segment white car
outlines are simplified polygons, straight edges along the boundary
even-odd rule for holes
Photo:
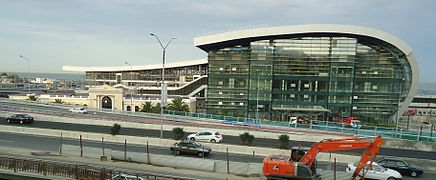
[[[80,113],[84,114],[88,112],[87,111],[84,107],[79,107],[81,108],[73,108],[68,111],[75,113]]]
[[[370,169],[367,169],[369,162],[368,163],[364,169],[368,171],[365,174],[365,179],[369,179],[384,180],[395,180],[402,179],[402,177],[400,173],[394,170],[388,168],[384,168],[384,167],[375,162],[373,162]],[[355,171],[357,163],[350,163],[346,169],[346,172],[351,173],[352,173]],[[359,172],[362,173],[362,172],[363,171]]]
[[[192,134],[188,135],[187,138],[188,140],[197,141],[217,142],[221,142],[223,140],[223,136],[217,131],[201,131],[203,132],[199,132]]]

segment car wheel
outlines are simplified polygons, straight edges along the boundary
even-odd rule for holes
[[[176,155],[180,155],[181,152],[178,150],[176,150],[175,153]]]
[[[210,142],[215,143],[217,141],[215,139],[211,139]]]
[[[414,177],[418,176],[417,175],[417,173],[415,172],[411,172],[411,176]]]
[[[195,138],[193,137],[190,138],[191,141],[195,141]]]
[[[386,180],[395,180],[395,178],[394,177],[390,177]]]
[[[23,120],[20,120],[19,123],[22,124],[23,124]]]
[[[204,153],[203,152],[199,152],[198,155],[199,157],[203,157],[204,155]]]

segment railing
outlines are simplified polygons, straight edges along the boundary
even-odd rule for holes
[[[136,172],[122,171],[110,168],[104,167],[95,167],[84,165],[68,163],[59,162],[46,160],[40,160],[28,158],[21,158],[5,156],[0,156],[0,169],[6,170],[10,170],[11,174],[19,172],[22,172],[47,176],[52,176],[70,178],[76,179],[97,180],[110,180],[119,175],[129,176],[129,179],[139,179],[143,177],[155,179],[162,179],[185,180],[191,180],[195,178],[183,177],[168,175],[145,172]]]
[[[418,141],[427,142],[436,142],[436,136],[433,135],[433,130],[431,126],[425,127],[424,125],[419,131],[393,127],[365,126],[349,127],[343,124],[337,122],[321,121],[313,121],[309,124],[289,124],[289,122],[273,121],[267,120],[263,120],[248,118],[242,118],[226,116],[222,116],[209,114],[196,113],[175,111],[165,110],[164,113],[174,115],[189,117],[201,118],[210,119],[221,120],[221,124],[222,123],[230,124],[240,126],[271,126],[287,128],[291,128],[306,129],[346,133],[351,134],[372,136],[381,135],[385,137],[396,138],[404,140]]]
[[[47,161],[37,160],[21,159],[9,157],[0,157],[0,169],[9,170],[16,172],[23,172],[43,175],[46,176],[56,176],[69,178],[80,179],[111,179],[112,171],[107,169],[102,169],[94,168],[87,166],[68,164],[51,162]]]

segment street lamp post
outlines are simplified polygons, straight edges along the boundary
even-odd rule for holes
[[[160,138],[163,138],[163,128],[164,108],[166,101],[165,97],[166,99],[165,74],[165,57],[166,49],[172,40],[175,39],[174,37],[170,38],[166,45],[164,47],[161,41],[157,35],[153,33],[150,33],[150,35],[156,37],[156,38],[160,45],[162,49],[162,73],[161,92],[161,125],[160,134]]]
[[[20,55],[20,58],[24,59],[27,63],[28,69],[28,76],[27,74],[28,78],[27,76],[28,80],[28,94],[30,94],[30,60],[24,56],[22,55]]]
[[[131,99],[130,106],[130,111],[133,112],[135,112],[131,110],[133,110],[133,92],[132,88],[134,88],[129,86],[130,92],[130,97],[131,95],[130,101]],[[125,64],[130,66],[131,71],[130,78],[131,83],[133,86],[132,80],[133,82],[132,78],[133,80],[132,76],[133,78],[133,70],[131,64],[130,64],[126,61],[125,60]],[[128,83],[127,84],[128,86]]]

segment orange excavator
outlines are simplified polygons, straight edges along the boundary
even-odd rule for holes
[[[277,155],[266,156],[263,161],[263,175],[269,179],[315,179],[318,177],[314,163],[319,152],[325,152],[341,150],[360,149],[366,149],[363,154],[351,178],[349,179],[355,180],[358,176],[363,180],[366,171],[364,169],[368,161],[370,161],[369,168],[375,159],[384,141],[381,136],[377,136],[373,141],[366,140],[361,138],[354,137],[334,139],[325,139],[313,145],[307,152],[301,148],[292,149],[291,156]],[[364,170],[362,175],[360,174],[361,170]]]

